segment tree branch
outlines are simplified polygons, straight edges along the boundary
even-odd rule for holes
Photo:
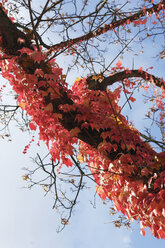
[[[5,52],[6,54],[15,55],[20,48],[26,47],[32,49],[32,45],[31,41],[27,38],[25,34],[19,30],[6,14],[0,5],[0,35],[2,38],[1,46],[4,51],[5,49]],[[25,41],[23,43],[19,42],[19,38],[20,38]]]
[[[146,8],[144,11],[143,9],[134,14],[135,15],[128,16],[120,20],[114,21],[112,21],[109,25],[105,24],[104,26],[94,31],[92,31],[82,36],[62,42],[59,43],[51,47],[53,48],[50,49],[54,50],[63,49],[67,47],[68,48],[69,48],[75,44],[79,43],[80,42],[85,41],[98,36],[105,33],[106,32],[114,29],[125,24],[128,24],[133,22],[141,18],[142,17],[146,16],[146,12],[148,15],[159,12],[161,10],[165,8],[165,4],[164,1],[161,1],[161,2],[149,8]]]
[[[117,82],[124,81],[122,80],[135,77],[137,78],[141,78],[145,80],[153,83],[154,85],[163,89],[165,89],[165,82],[163,79],[156,77],[153,75],[147,72],[140,69],[138,70],[125,70],[114,74],[104,78],[102,81],[96,80],[93,79],[93,76],[90,76],[87,80],[89,87],[89,89],[98,90],[104,90],[109,86]]]

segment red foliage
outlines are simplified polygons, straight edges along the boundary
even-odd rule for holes
[[[2,74],[10,83],[19,96],[18,100],[21,107],[26,110],[28,114],[32,116],[33,120],[29,125],[32,131],[36,129],[35,123],[39,126],[40,139],[45,141],[51,153],[54,160],[59,160],[67,166],[73,166],[67,155],[73,155],[73,147],[77,142],[77,137],[80,130],[78,127],[74,128],[70,132],[63,127],[60,122],[62,115],[54,111],[52,103],[47,104],[44,97],[50,94],[52,100],[61,98],[60,88],[62,84],[64,90],[74,103],[73,105],[63,104],[60,109],[64,111],[77,110],[77,119],[80,123],[83,119],[82,127],[91,128],[97,130],[105,130],[101,133],[102,141],[96,149],[83,142],[80,142],[80,154],[82,159],[87,162],[97,184],[97,191],[102,199],[108,198],[114,202],[116,209],[126,215],[130,219],[139,219],[142,224],[143,228],[148,226],[156,237],[160,238],[164,238],[165,233],[164,214],[164,208],[165,190],[162,186],[165,182],[165,175],[164,164],[165,158],[164,153],[159,155],[147,144],[140,139],[138,131],[129,125],[125,117],[120,114],[120,108],[117,103],[120,97],[121,87],[113,91],[109,91],[105,92],[89,90],[86,79],[80,79],[76,81],[73,87],[72,92],[66,88],[62,75],[62,71],[54,61],[50,61],[51,73],[45,74],[41,69],[37,69],[34,74],[30,74],[24,71],[17,63],[18,59],[14,57],[7,62],[1,61]],[[117,155],[114,159],[108,159],[108,152],[117,151],[120,149],[125,153]],[[28,49],[22,49],[30,58],[34,58],[35,51],[31,51]],[[37,63],[45,59],[45,55],[40,51],[37,59]],[[127,81],[125,85],[129,90],[133,85]],[[24,67],[28,66],[30,59],[24,62]],[[157,99],[158,107],[162,108],[161,102]],[[46,86],[46,91],[40,90],[41,86]],[[119,61],[116,69],[122,66],[120,61]],[[23,152],[26,153],[30,143]],[[135,100],[132,96],[130,100]]]
[[[32,122],[28,124],[30,125],[29,126],[31,130],[36,130],[36,125]]]
[[[40,140],[44,141],[48,147],[54,161],[59,161],[67,166],[72,166],[72,162],[67,155],[73,155],[74,146],[78,144],[78,140],[79,134],[83,128],[95,130],[99,133],[101,142],[94,148],[89,144],[79,140],[79,157],[81,162],[85,161],[88,165],[92,173],[97,185],[97,191],[100,197],[104,200],[108,198],[114,202],[116,209],[126,215],[130,219],[140,220],[142,234],[145,234],[144,228],[149,227],[156,238],[165,238],[165,153],[157,153],[151,148],[149,144],[143,142],[140,138],[139,132],[129,124],[125,117],[120,112],[121,109],[118,103],[121,91],[121,86],[113,91],[95,91],[88,88],[87,80],[85,78],[76,80],[72,90],[67,89],[66,85],[63,79],[62,70],[54,60],[49,61],[46,66],[42,63],[47,58],[46,54],[41,51],[24,48],[20,51],[20,56],[14,56],[8,60],[0,60],[0,66],[2,70],[2,76],[8,80],[19,97],[18,98],[19,105],[32,117],[32,121],[29,125],[31,130],[36,130],[37,125],[39,129]],[[63,115],[68,112],[77,112],[76,118],[77,126],[70,130],[66,128],[62,125]],[[156,95],[156,104],[163,114],[164,108],[162,103],[165,93],[161,88],[161,95]],[[127,79],[125,81],[125,92],[129,95],[129,90],[133,88],[134,84]],[[120,59],[113,71],[122,70]],[[148,19],[134,21],[134,24],[145,24]],[[27,70],[37,64],[37,68],[32,74]],[[72,104],[61,102],[65,94],[65,99],[69,99]],[[33,140],[24,148],[24,153],[26,153]],[[55,103],[61,101],[60,107],[56,108]],[[132,96],[128,100],[135,101]],[[142,73],[142,68],[140,68],[138,73]],[[24,43],[24,40],[17,41]],[[126,20],[128,25],[130,20]],[[129,69],[126,74],[130,74]],[[97,36],[100,31],[98,29]],[[45,99],[49,98],[49,102]]]

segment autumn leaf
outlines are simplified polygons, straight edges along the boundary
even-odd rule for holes
[[[96,184],[96,191],[102,200],[105,200],[107,196],[107,195],[104,190],[104,187],[102,186],[97,186]]]
[[[119,69],[120,69],[121,65],[122,65],[122,61],[120,59],[116,64],[116,68]]]
[[[129,97],[129,100],[133,102],[137,100],[133,97]]]
[[[141,230],[141,233],[144,237],[145,235],[146,234],[144,229],[143,228],[139,229]]]
[[[26,181],[29,179],[29,175],[28,174],[24,174],[23,176],[23,180]]]
[[[31,130],[36,130],[36,125],[32,122],[31,123],[30,121],[29,126]]]
[[[51,103],[49,103],[45,108],[46,112],[47,111],[53,112],[53,104]]]
[[[71,137],[77,137],[77,136],[80,131],[81,130],[77,127],[75,127],[75,128],[70,130],[70,133]]]
[[[84,163],[85,162],[84,157],[85,156],[83,156],[79,153],[77,157],[77,159],[78,159],[80,163]]]
[[[66,225],[70,224],[69,223],[69,221],[67,219],[63,218],[61,220],[61,224]]]

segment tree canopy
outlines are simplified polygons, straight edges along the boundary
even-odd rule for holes
[[[30,0],[1,1],[0,9],[0,62],[1,74],[10,84],[17,95],[17,105],[14,109],[14,112],[21,108],[27,115],[31,116],[29,127],[32,131],[39,130],[39,139],[45,142],[52,158],[46,165],[39,155],[37,162],[40,168],[46,172],[51,180],[49,184],[43,183],[48,192],[53,186],[56,196],[54,207],[61,206],[69,210],[68,218],[62,218],[62,225],[65,226],[68,222],[73,208],[77,201],[79,193],[83,187],[83,178],[87,177],[96,182],[96,191],[103,200],[108,199],[113,201],[116,210],[122,212],[130,220],[140,220],[141,230],[145,235],[145,228],[149,227],[154,236],[158,238],[165,238],[165,142],[164,122],[165,112],[165,82],[161,75],[155,75],[152,71],[153,66],[151,61],[150,67],[143,69],[143,65],[136,69],[131,56],[135,50],[147,43],[149,49],[153,42],[157,45],[155,58],[160,64],[165,55],[164,39],[165,31],[165,1],[159,1],[97,1],[93,2],[86,0],[64,0],[54,1],[50,0],[38,2]],[[132,104],[136,99],[137,95],[133,94],[136,90],[147,93],[145,100],[151,103],[146,116],[161,132],[157,140],[150,129],[146,129],[146,134],[140,133],[124,114],[125,105],[132,109]],[[65,167],[74,168],[78,171],[78,182],[73,179],[66,181],[72,184],[76,193],[74,200],[68,200],[68,207],[63,203],[58,190],[57,179],[61,173],[65,172]],[[68,66],[65,74],[57,63],[58,58],[63,55],[69,57]],[[74,83],[68,83],[68,78],[73,73],[78,76]],[[132,64],[132,69],[124,65],[124,55]],[[24,176],[25,181],[31,178],[30,172]],[[117,56],[114,52],[114,44],[117,44]],[[24,149],[25,154],[30,146],[30,143]],[[20,14],[23,12],[28,13],[28,17]],[[6,111],[8,106],[4,106],[4,112]],[[144,53],[150,52],[145,48]],[[87,164],[89,171],[85,171]]]

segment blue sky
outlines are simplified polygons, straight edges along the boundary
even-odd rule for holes
[[[95,210],[90,203],[91,198],[95,192],[94,184],[91,184],[91,189],[81,193],[78,204],[75,209],[69,225],[59,234],[56,233],[57,228],[60,221],[59,215],[57,214],[56,210],[52,210],[53,203],[53,199],[51,195],[44,197],[44,191],[40,188],[34,188],[30,190],[25,188],[26,184],[22,179],[22,175],[24,174],[23,167],[33,167],[30,157],[35,157],[38,151],[44,153],[45,147],[38,148],[34,142],[26,155],[22,153],[24,146],[28,144],[31,139],[27,133],[23,133],[12,124],[10,129],[12,136],[11,143],[6,140],[0,139],[1,161],[0,166],[1,170],[0,177],[0,191],[1,195],[0,214],[0,247],[7,248],[84,248],[88,247],[93,248],[137,248],[141,247],[160,248],[165,248],[165,241],[154,238],[149,231],[144,238],[140,233],[139,224],[135,222],[132,227],[133,231],[122,228],[118,229],[111,224],[112,218],[109,214],[109,205],[104,205],[101,200],[97,196],[97,204]],[[138,57],[134,56],[135,69],[141,66],[146,68],[154,64],[154,71],[156,75],[164,76],[164,61],[154,62],[151,65],[151,55],[150,50],[145,55],[141,54]],[[142,128],[142,115],[143,103],[140,99],[141,105],[137,100],[136,105],[136,112],[134,109],[130,115],[138,128]],[[123,63],[125,67],[132,65],[132,59],[127,56],[123,58]],[[70,58],[69,59],[61,57],[58,61],[60,65],[66,67]],[[78,72],[69,77],[70,81],[74,82],[75,77],[80,76]],[[109,55],[109,59],[114,57],[118,50],[113,49],[113,52]],[[9,101],[6,95],[6,101]],[[145,45],[147,46],[147,41]]]
[[[110,222],[112,218],[109,214],[108,205],[104,205],[98,196],[95,210],[89,202],[93,196],[94,192],[94,184],[90,190],[86,190],[82,192],[69,225],[60,233],[57,235],[56,230],[60,221],[59,217],[55,210],[52,210],[53,200],[51,194],[44,198],[44,191],[40,188],[27,189],[23,188],[27,184],[21,179],[24,172],[21,168],[33,166],[28,156],[35,156],[37,150],[35,144],[32,146],[27,155],[22,154],[23,148],[29,141],[29,137],[26,133],[22,133],[15,128],[11,127],[13,135],[12,136],[12,142],[8,142],[3,140],[0,141],[1,157],[0,191],[1,193],[0,216],[0,247],[9,248],[81,248],[87,247],[96,248],[132,248],[147,247],[154,248],[156,247],[161,248],[165,248],[165,241],[156,239],[148,231],[145,237],[141,236],[139,229],[139,224],[134,223],[132,231],[122,228],[120,229],[114,228]]]

